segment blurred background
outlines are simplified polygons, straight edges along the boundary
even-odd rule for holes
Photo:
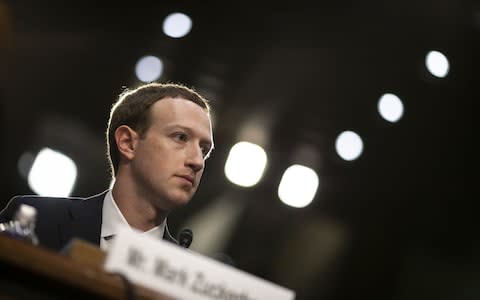
[[[480,4],[457,0],[417,1],[345,1],[321,0],[315,4],[298,1],[285,3],[180,1],[120,2],[110,5],[100,2],[76,1],[0,1],[0,122],[3,137],[0,149],[2,186],[0,201],[1,208],[16,194],[88,196],[104,191],[110,184],[103,139],[110,106],[123,90],[150,81],[185,83],[210,99],[213,109],[214,136],[216,148],[207,163],[201,186],[189,205],[170,214],[169,225],[174,235],[187,226],[195,232],[192,249],[217,259],[232,262],[237,268],[296,291],[297,299],[480,299],[479,256],[480,247],[474,195],[473,117],[478,81],[472,73],[479,68]]]

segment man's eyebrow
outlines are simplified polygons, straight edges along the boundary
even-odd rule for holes
[[[181,129],[188,132],[190,134],[194,135],[195,132],[194,131],[192,128],[188,127],[178,124],[174,124],[170,125],[167,125],[166,128],[170,130],[173,129],[177,129],[175,128]],[[209,145],[212,151],[214,147],[213,145],[213,141],[209,138],[207,139],[202,139],[201,142],[202,144]]]

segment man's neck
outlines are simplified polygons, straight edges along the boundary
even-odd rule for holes
[[[138,230],[145,231],[161,224],[167,216],[168,212],[162,211],[155,207],[152,200],[143,195],[136,189],[132,185],[131,180],[126,180],[121,176],[118,175],[113,186],[112,191],[113,198],[118,207],[130,226]]]

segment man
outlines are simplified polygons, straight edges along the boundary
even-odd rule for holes
[[[168,231],[166,220],[170,211],[188,203],[196,191],[204,169],[205,162],[213,148],[213,135],[208,101],[191,89],[179,84],[168,84],[150,83],[133,90],[122,93],[116,103],[112,107],[106,133],[107,153],[114,182],[112,189],[88,198],[57,198],[33,196],[17,196],[11,199],[4,210],[0,212],[0,222],[10,221],[20,204],[24,203],[36,207],[38,217],[36,229],[40,245],[55,250],[60,250],[74,237],[99,245],[104,250],[108,248],[109,242],[121,226],[128,226],[153,236],[176,242]]]

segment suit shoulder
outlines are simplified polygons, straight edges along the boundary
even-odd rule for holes
[[[0,222],[4,222],[12,219],[19,206],[22,204],[30,205],[39,211],[64,211],[74,200],[74,202],[83,200],[83,198],[74,197],[70,198],[60,197],[46,197],[35,195],[18,195],[13,197],[8,201],[6,206],[0,212]]]
[[[14,197],[8,202],[7,207],[10,203],[15,204],[27,204],[35,207],[38,206],[51,206],[49,205],[61,206],[64,204],[70,203],[72,201],[78,201],[83,200],[83,198],[73,197],[46,197],[35,195],[19,195]]]

